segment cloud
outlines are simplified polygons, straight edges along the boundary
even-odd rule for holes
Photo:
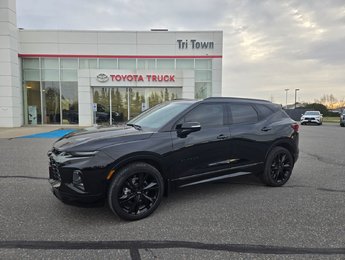
[[[253,97],[269,99],[273,97],[276,102],[285,103],[285,88],[293,89],[297,88],[301,89],[299,93],[301,99],[307,101],[313,101],[325,94],[333,94],[340,97],[345,97],[344,85],[345,79],[343,71],[345,60],[345,4],[344,0],[312,1],[288,0],[284,1],[262,0],[258,1],[248,0],[241,1],[231,0],[219,0],[209,1],[197,0],[183,1],[153,0],[149,1],[139,0],[106,0],[102,1],[86,0],[17,0],[18,27],[23,27],[27,29],[47,29],[146,30],[153,28],[167,28],[171,30],[223,30],[224,35],[223,82],[223,94],[228,95]]]

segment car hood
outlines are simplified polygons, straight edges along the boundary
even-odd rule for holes
[[[104,147],[120,143],[135,141],[146,139],[150,137],[154,133],[142,130],[138,130],[132,127],[124,127],[120,128],[116,127],[109,127],[107,128],[102,128],[98,129],[94,128],[80,130],[66,135],[58,140],[54,143],[53,148],[59,151],[67,151],[71,152],[76,151],[80,152],[85,151],[93,151],[98,150]]]

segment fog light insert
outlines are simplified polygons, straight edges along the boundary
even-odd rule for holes
[[[73,173],[73,185],[77,188],[83,191],[85,191],[85,190],[82,178],[82,172],[79,170],[74,170]]]

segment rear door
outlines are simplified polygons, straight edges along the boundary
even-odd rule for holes
[[[263,164],[266,152],[271,143],[272,137],[271,133],[272,129],[267,120],[263,117],[258,108],[254,104],[246,103],[235,103],[235,102],[228,105],[230,118],[231,150],[231,161],[230,166],[232,169],[243,170],[255,168]],[[268,114],[273,112],[266,111]]]

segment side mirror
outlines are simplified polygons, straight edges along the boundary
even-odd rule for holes
[[[302,117],[304,114],[301,114]]]
[[[200,123],[196,122],[185,122],[185,123],[177,125],[176,128],[177,132],[177,136],[183,138],[184,138],[189,134],[193,132],[196,132],[201,130],[201,126]]]

